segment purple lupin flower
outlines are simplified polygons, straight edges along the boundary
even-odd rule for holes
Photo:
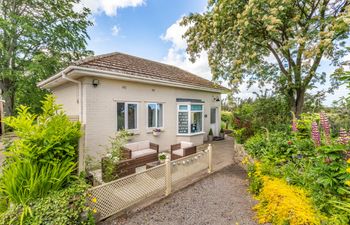
[[[293,115],[292,122],[292,130],[293,132],[297,132],[298,131],[297,128],[297,120],[294,113],[292,111],[292,117]]]
[[[313,140],[316,147],[320,146],[321,142],[320,137],[320,135],[317,123],[316,122],[312,122],[312,140]]]
[[[320,115],[320,122],[324,132],[326,139],[327,144],[331,144],[330,129],[330,124],[326,114],[323,112],[321,112]]]
[[[339,136],[338,142],[345,145],[346,143],[347,145],[349,140],[348,135],[345,129],[341,128],[340,127]]]

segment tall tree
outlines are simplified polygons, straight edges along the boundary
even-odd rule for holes
[[[91,53],[86,48],[88,35],[86,30],[92,23],[88,20],[89,10],[85,8],[78,12],[73,10],[73,5],[79,3],[79,0],[0,0],[0,88],[5,101],[5,111],[7,115],[13,114],[14,106],[18,103],[29,103],[37,109],[39,101],[43,95],[43,92],[36,88],[36,82],[49,76],[56,72],[69,62]]]
[[[302,112],[306,91],[326,81],[326,73],[320,73],[318,69],[322,59],[328,59],[335,66],[342,66],[342,57],[350,51],[345,45],[349,39],[350,11],[350,0],[218,0],[210,0],[207,10],[203,13],[190,15],[183,18],[182,24],[189,27],[184,36],[188,44],[188,51],[193,61],[197,58],[201,51],[206,50],[214,79],[222,78],[228,80],[234,87],[244,79],[262,82],[273,82],[275,88],[287,97],[291,109],[297,116]]]

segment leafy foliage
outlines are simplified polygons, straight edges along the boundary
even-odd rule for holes
[[[266,96],[261,96],[254,100],[248,99],[243,101],[234,109],[233,114],[233,125],[234,135],[236,139],[239,143],[242,143],[250,137],[257,133],[263,132],[263,129],[274,130],[280,130],[284,131],[288,129],[290,118],[289,120],[290,112],[288,106],[286,102],[282,97],[278,96],[274,97]]]
[[[85,205],[84,193],[86,189],[86,185],[80,184],[75,174],[76,170],[78,140],[80,136],[80,124],[76,122],[70,122],[68,118],[62,111],[60,106],[55,104],[53,96],[46,96],[42,104],[42,113],[38,115],[30,113],[28,107],[21,106],[19,110],[19,115],[15,117],[10,117],[5,119],[6,123],[13,128],[18,138],[11,143],[7,148],[5,153],[7,157],[5,163],[1,169],[0,184],[1,214],[0,224],[70,224],[70,221],[75,224],[79,219],[82,212],[90,212]],[[80,221],[85,221],[89,218],[86,218]]]
[[[39,165],[31,160],[26,158],[24,159],[15,158],[11,163],[4,167],[0,182],[0,189],[9,201],[13,203],[26,205],[29,202],[35,199],[44,197],[51,191],[57,191],[67,186],[72,179],[71,174],[75,171],[76,165],[68,159],[65,160],[59,164],[52,165],[47,163],[43,165]]]
[[[36,111],[40,109],[40,101],[46,93],[35,86],[37,82],[57,72],[72,61],[92,53],[86,49],[88,35],[86,30],[92,24],[88,19],[90,12],[86,7],[79,11],[73,10],[73,6],[80,0],[62,0],[58,1],[44,0],[40,1],[32,0],[4,0],[0,2],[0,72],[0,86],[6,101],[5,110],[8,115],[11,115],[15,106],[22,104],[29,104],[33,106],[32,110]]]
[[[287,0],[252,0],[248,1],[238,0],[210,0],[206,12],[191,14],[183,19],[182,24],[189,27],[185,35],[188,46],[187,50],[193,61],[198,57],[200,52],[204,50],[208,52],[208,57],[214,79],[219,80],[229,80],[231,85],[235,87],[245,78],[252,82],[258,82],[263,86],[266,82],[272,83],[275,90],[282,94],[287,98],[290,111],[294,111],[297,116],[302,112],[306,91],[316,86],[317,83],[324,83],[327,75],[318,71],[322,59],[328,59],[336,66],[342,67],[342,58],[349,50],[345,45],[345,41],[349,39],[350,11],[349,1],[345,0],[333,1],[327,1],[311,0],[307,1]],[[271,55],[275,60],[269,59]]]
[[[2,225],[37,224],[45,224],[49,225],[62,224],[95,224],[94,221],[91,210],[86,205],[88,197],[86,193],[88,186],[83,181],[79,181],[62,190],[54,190],[44,197],[31,201],[30,213],[25,214],[22,217],[25,206],[19,205],[10,209],[0,216],[0,224]]]
[[[233,122],[233,116],[232,112],[226,111],[221,111],[221,122],[222,120],[225,124],[225,129],[227,129],[232,128]]]
[[[117,178],[117,169],[118,162],[119,162],[124,159],[124,157],[122,147],[127,143],[130,138],[131,134],[127,131],[123,130],[117,133],[115,137],[110,139],[110,146],[106,148],[108,153],[107,153],[102,166],[102,173],[103,179],[106,183],[107,182],[114,180]]]
[[[77,148],[80,135],[80,124],[71,122],[61,109],[61,106],[54,104],[54,97],[50,95],[47,95],[42,103],[42,113],[39,115],[33,114],[29,112],[29,108],[25,106],[20,106],[18,110],[18,116],[5,118],[5,123],[9,126],[13,128],[15,133],[19,138],[15,140],[9,147],[6,154],[10,157],[26,158],[44,164],[46,163],[54,165],[63,160],[67,159],[73,162],[77,161]]]
[[[320,217],[322,224],[348,224],[350,220],[349,214],[342,212],[346,206],[350,191],[348,184],[350,179],[350,175],[347,171],[347,164],[349,145],[338,141],[338,137],[333,138],[329,143],[324,135],[320,146],[316,147],[310,136],[310,129],[312,121],[318,120],[319,116],[315,114],[305,114],[297,121],[298,127],[297,131],[289,133],[283,132],[272,132],[267,135],[258,134],[249,139],[245,144],[245,148],[250,155],[262,162],[249,166],[250,172],[251,185],[250,189],[254,194],[259,195],[264,188],[264,181],[261,176],[276,177],[287,184],[303,188],[308,192],[316,210],[322,214]],[[271,216],[269,210],[265,208],[263,215]],[[273,216],[263,218],[269,218],[273,221]],[[260,210],[264,210],[261,204]]]

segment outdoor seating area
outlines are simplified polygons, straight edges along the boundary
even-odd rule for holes
[[[151,143],[150,141],[144,140],[146,141],[142,141],[130,143],[127,144],[122,147],[124,157],[132,160],[132,164],[136,165],[135,166],[135,167],[144,166],[146,163],[155,161],[158,159],[159,149],[159,145],[157,144]]]
[[[165,151],[159,154],[159,145],[151,142],[147,140],[143,141],[135,142],[124,144],[121,149],[124,159],[113,163],[113,168],[109,169],[113,171],[108,171],[111,177],[120,178],[136,173],[138,171],[142,171],[146,169],[152,168],[161,164],[165,162],[165,158],[169,158],[170,160],[174,160],[194,154],[197,152],[197,147],[191,142],[185,142],[183,141],[177,144],[170,145],[170,151]],[[109,158],[104,156],[101,160],[101,169],[91,172],[92,177],[90,179],[92,184],[98,185],[102,183],[112,181],[106,175],[108,168]],[[164,155],[164,160],[160,160],[160,155]]]
[[[196,146],[192,145],[194,144],[190,142],[181,141],[181,142],[177,144],[171,145],[171,160],[179,159],[180,158],[192,154],[196,153]]]
[[[137,170],[127,175],[125,172],[128,168],[133,167],[132,159],[122,160],[129,163],[123,163],[118,166],[119,171],[124,171],[124,174],[120,172],[118,179],[95,186],[90,191],[91,195],[100,200],[96,203],[91,202],[91,206],[97,209],[100,213],[98,218],[103,219],[123,210],[130,210],[139,202],[144,200],[157,198],[178,190],[194,182],[212,171],[217,171],[233,163],[233,156],[234,152],[233,141],[232,137],[227,137],[222,141],[207,142],[198,146],[193,145],[191,142],[174,144],[170,146],[173,149],[166,153],[168,159],[163,163],[158,160],[147,163],[143,166],[143,170]],[[170,153],[180,149],[179,146],[186,150],[183,151],[188,154],[176,159],[170,158]],[[130,143],[123,146],[134,146],[138,146],[138,143]]]

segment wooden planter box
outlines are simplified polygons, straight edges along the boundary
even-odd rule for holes
[[[112,166],[113,167],[112,176],[116,178],[115,179],[130,175],[131,174],[135,173],[135,164],[133,159],[127,159],[120,161]],[[106,171],[105,173],[108,163],[108,159],[109,158],[105,157],[101,159],[102,178],[102,179],[104,182],[108,182],[106,174]]]

